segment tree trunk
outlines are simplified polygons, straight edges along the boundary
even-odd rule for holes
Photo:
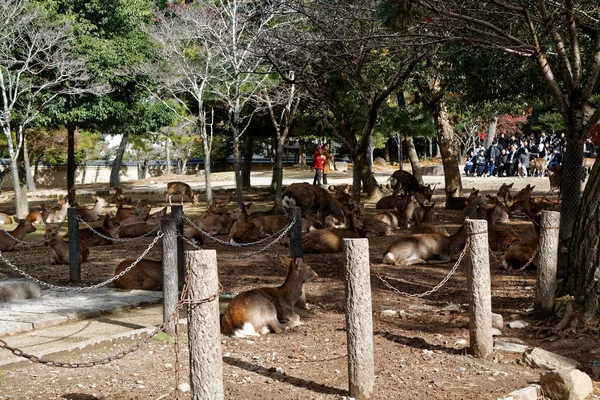
[[[68,192],[67,197],[68,201],[71,206],[76,206],[76,198],[75,177],[76,173],[75,152],[75,136],[76,126],[72,124],[67,125],[68,141],[68,149],[67,172],[67,188]]]
[[[35,181],[34,181],[30,164],[26,138],[24,135],[23,140],[23,159],[24,163],[25,175],[27,187],[29,191],[36,191]]]
[[[297,142],[299,143],[298,158],[298,165],[301,167],[305,167],[307,166],[306,155],[305,145],[304,141],[300,140]]]
[[[211,157],[209,144],[207,139],[205,137],[203,140],[204,160],[205,182],[205,186],[206,202],[208,203],[212,201],[213,199],[211,181]]]
[[[149,160],[145,159],[140,163],[138,160],[138,179],[145,179],[147,174],[148,162],[148,161]]]
[[[236,189],[235,187],[236,201],[239,204],[243,203],[244,199],[243,192],[243,184],[241,170],[241,166],[239,156],[239,139],[236,130],[233,134],[233,161]]]
[[[414,138],[411,136],[407,136],[406,139],[408,155],[411,165],[412,173],[419,182],[420,184],[424,184],[420,168],[420,164],[417,152],[414,143]]]
[[[167,134],[165,142],[166,163],[166,175],[171,174],[171,166],[170,147],[170,138]]]
[[[487,149],[492,143],[496,136],[498,117],[497,115],[494,115],[494,118],[490,121],[484,146]]]
[[[600,310],[598,294],[600,290],[599,281],[596,277],[600,260],[600,253],[597,248],[600,241],[600,217],[598,213],[598,204],[600,204],[600,170],[598,161],[600,157],[597,157],[588,180],[582,199],[580,211],[575,221],[573,231],[569,246],[569,258],[568,262],[569,268],[567,282],[565,288],[566,293],[583,299],[585,306],[584,322],[599,317]],[[573,149],[571,141],[568,148]],[[564,182],[562,190],[565,190]],[[564,196],[563,198],[563,210],[564,208]]]
[[[399,170],[402,170],[403,168],[403,159],[402,140],[402,135],[398,134],[395,134],[397,145],[398,143],[398,158]]]
[[[428,138],[427,140],[428,146],[428,157],[430,160],[433,156],[433,140],[432,138]]]
[[[382,192],[379,185],[374,176],[371,169],[368,164],[368,154],[369,148],[367,147],[364,151],[354,155],[353,158],[353,182],[352,195],[355,200],[359,200],[362,186],[362,191],[366,193],[369,199],[375,201],[382,197]]]
[[[561,216],[560,237],[565,243],[571,235],[576,221],[581,200],[581,186],[583,179],[583,135],[572,134],[568,136],[568,150],[563,156],[561,198],[562,198],[561,209]]]
[[[251,188],[251,182],[252,160],[253,156],[254,136],[250,134],[246,136],[245,145],[243,157],[242,174],[243,188],[247,190]]]
[[[127,145],[128,139],[128,134],[123,134],[121,141],[114,160],[111,172],[110,179],[110,187],[120,187],[120,169],[124,153]]]
[[[390,145],[389,140],[387,140],[385,145],[384,152],[384,159],[388,165],[391,161],[390,154]]]
[[[271,190],[275,195],[275,199],[281,200],[282,193],[283,177],[283,150],[285,141],[284,137],[276,140],[276,145],[275,164],[273,170],[272,181],[271,186]]]
[[[461,176],[459,168],[458,147],[458,142],[455,137],[453,128],[450,123],[445,104],[441,99],[435,104],[434,119],[434,123],[436,130],[437,139],[442,158],[445,180],[445,189],[446,193],[452,193],[456,188],[456,197],[462,196],[462,185]]]

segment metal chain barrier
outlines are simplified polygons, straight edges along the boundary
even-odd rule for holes
[[[138,240],[145,237],[149,236],[154,233],[159,229],[159,224],[152,230],[140,236],[132,238],[115,238],[103,235],[91,226],[84,220],[78,215],[78,220],[83,223],[85,227],[89,228],[92,233],[104,239],[115,242],[130,242]]]
[[[522,271],[524,270],[531,264],[538,253],[539,251],[540,246],[539,243],[531,257],[529,258],[528,262],[521,267],[522,268],[517,269],[517,271]]]
[[[453,275],[460,264],[466,252],[470,245],[470,236],[468,236],[464,248],[460,254],[458,259],[453,267],[443,280],[437,285],[431,289],[425,292],[418,294],[412,294],[405,292],[401,291],[390,284],[385,278],[381,276],[375,271],[373,271],[374,275],[378,277],[385,286],[392,290],[396,293],[407,297],[418,298],[426,297],[439,290],[450,278]]]
[[[286,233],[289,231],[296,221],[295,215],[290,224],[283,228],[279,231],[270,236],[264,238],[258,241],[249,243],[233,243],[222,240],[211,235],[203,230],[194,223],[190,218],[183,214],[183,219],[203,235],[211,240],[224,245],[234,247],[246,247],[260,244],[269,240],[272,236],[281,234],[282,232]]]
[[[17,348],[8,345],[4,340],[0,339],[0,347],[10,351],[14,356],[25,358],[30,361],[53,367],[66,368],[85,368],[107,364],[113,361],[121,359],[130,354],[136,351],[142,346],[147,343],[159,333],[163,331],[165,327],[174,319],[179,317],[182,308],[184,304],[200,304],[213,301],[218,298],[223,289],[221,285],[216,293],[205,299],[195,300],[186,298],[188,294],[188,279],[186,278],[179,301],[176,308],[166,321],[159,325],[148,336],[141,339],[135,344],[129,348],[114,355],[98,360],[82,363],[45,360],[37,356],[29,354]],[[178,322],[175,326],[177,331]],[[180,364],[177,361],[176,365]]]
[[[17,238],[11,235],[11,233],[5,230],[1,224],[0,226],[0,231],[4,232],[9,238],[18,243],[23,244],[27,246],[34,246],[41,245],[46,239],[46,238],[36,241],[24,241]],[[58,234],[60,229],[61,229],[64,222],[64,220],[59,223],[59,224],[56,228],[56,229],[52,234],[51,236]]]
[[[138,258],[127,268],[118,274],[107,280],[97,284],[85,287],[70,287],[60,286],[41,281],[18,268],[3,256],[2,252],[0,252],[0,259],[6,264],[14,270],[26,278],[46,287],[54,289],[70,291],[83,291],[97,288],[108,285],[123,276],[138,264],[147,254],[157,242],[157,241],[163,237],[162,231],[159,231],[156,237]]]

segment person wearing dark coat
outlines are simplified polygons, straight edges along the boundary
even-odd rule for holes
[[[586,141],[584,145],[584,157],[593,158],[595,158],[596,154],[596,147],[592,141],[591,142],[591,138],[586,138]]]

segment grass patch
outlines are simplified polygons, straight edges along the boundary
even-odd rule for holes
[[[159,332],[158,334],[153,337],[153,341],[154,340],[160,343],[167,344],[173,344],[174,342],[174,338],[167,334],[163,332]]]

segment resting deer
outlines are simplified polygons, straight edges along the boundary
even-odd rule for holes
[[[84,243],[88,247],[110,245],[114,242],[112,241],[101,237],[92,232],[90,228],[83,228],[79,230],[79,235],[80,241]],[[108,237],[117,238],[118,234],[117,232],[119,225],[111,211],[104,215],[103,225],[100,227],[93,228],[98,232],[103,235]]]
[[[144,199],[139,199],[134,207],[123,207],[123,200],[118,200],[117,203],[116,220],[120,223],[131,215],[135,210],[139,216],[146,220],[150,212],[152,207],[148,203],[148,201]]]
[[[37,225],[40,224],[45,223],[46,220],[51,212],[47,209],[46,208],[44,204],[39,205],[39,210],[33,211],[28,214],[25,219]]]
[[[464,248],[466,242],[465,229],[463,224],[456,233],[451,236],[435,233],[410,235],[402,238],[390,246],[383,255],[383,264],[390,264],[401,265],[445,263],[450,262],[453,256]]]
[[[518,240],[518,236],[514,229],[511,225],[506,225],[509,221],[509,217],[507,207],[499,202],[494,203],[496,204],[490,204],[485,211],[485,218],[488,223],[488,238],[489,246],[492,251],[505,251],[509,248],[511,244]]]
[[[48,226],[46,229],[44,237],[45,237],[44,244],[47,246],[52,247],[53,251],[53,257],[51,260],[51,264],[69,264],[69,246],[62,236],[57,232],[55,227]],[[86,245],[80,240],[80,263],[87,261],[89,255],[89,251]]]
[[[67,200],[63,199],[59,199],[58,202],[60,208],[52,213],[48,215],[45,221],[47,223],[61,223],[66,219],[68,211],[70,205]]]
[[[465,197],[453,197],[454,194],[456,194],[458,188],[456,188],[451,191],[447,193],[445,207],[446,209],[459,210],[464,210],[467,206],[469,202],[469,199]]]
[[[31,233],[36,231],[36,229],[31,222],[24,219],[20,219],[17,226],[13,231],[9,232],[11,236],[19,240],[22,240],[26,234]],[[0,231],[0,251],[12,251],[17,243],[17,242],[7,235],[4,231]]]
[[[115,287],[120,289],[137,290],[148,290],[157,291],[162,290],[163,274],[162,261],[160,260],[149,258],[144,258],[132,269],[119,278],[114,283]],[[115,276],[119,274],[131,265],[136,259],[134,258],[129,258],[120,262],[116,268],[114,274]]]
[[[268,235],[272,235],[286,227],[288,223],[287,216],[283,215],[267,215],[250,220],[250,222],[255,224],[263,234]]]
[[[376,203],[376,209],[396,209],[403,210],[408,201],[410,197],[403,192],[402,192],[395,195],[391,195],[383,197]],[[405,203],[400,203],[403,201]]]
[[[510,192],[514,184],[514,182],[509,185],[503,183],[499,189],[497,193],[498,198],[503,200],[503,202],[506,207],[511,207],[513,203],[513,198]]]
[[[435,220],[433,217],[432,211],[435,206],[435,203],[431,203],[429,204],[423,205],[423,215],[421,221],[411,227],[411,234],[415,234],[436,233],[444,235],[449,237],[449,233],[443,228],[434,224]]]
[[[513,269],[519,269],[526,265],[529,260],[534,254],[538,246],[539,240],[539,217],[537,217],[528,212],[524,212],[531,220],[536,234],[535,237],[527,240],[518,240],[511,244],[504,254],[503,258],[502,269],[512,270]],[[539,254],[536,254],[532,261],[527,268],[529,270],[537,268]]]
[[[512,211],[519,210],[525,210],[529,211],[531,196],[532,192],[535,187],[528,184],[527,186],[517,193],[513,199],[513,204],[508,208]]]
[[[132,200],[130,196],[124,194],[124,193],[121,187],[116,187],[115,189],[115,193],[112,200],[113,203],[117,204],[118,201],[120,201],[124,204],[131,204]]]
[[[192,204],[196,204],[199,199],[199,194],[195,194],[189,185],[185,183],[181,182],[169,182],[166,195],[166,202],[167,200],[170,206],[172,204],[171,199],[174,194],[179,194],[181,197],[181,204],[183,207],[183,202],[185,195],[189,198]]]
[[[84,208],[78,208],[78,215],[85,221],[95,221],[99,220],[102,215],[103,217],[102,211],[103,207],[109,206],[109,203],[103,198],[99,196],[94,196],[91,198],[95,199],[95,205],[92,209]]]
[[[8,225],[13,223],[13,219],[8,215],[0,212],[0,224]]]
[[[260,240],[263,235],[261,228],[252,222],[248,222],[248,218],[247,209],[251,207],[252,203],[245,204],[241,202],[238,207],[231,213],[231,218],[236,221],[231,228],[229,235],[229,241],[232,243],[251,243]]]
[[[203,215],[195,219],[194,222],[198,227],[210,235],[215,236],[221,234],[229,234],[233,224],[235,222],[230,216],[227,210],[228,199],[220,199],[211,201],[208,206],[207,212]]]
[[[352,206],[353,200],[352,202],[351,189],[351,185],[347,184],[343,184],[338,186],[337,187],[336,185],[334,198],[344,205],[349,208]]]
[[[280,216],[284,214],[284,211],[283,206],[280,200],[276,199],[275,199],[273,205],[271,209],[266,211],[255,211],[249,214],[248,219],[248,221],[251,221],[257,218],[265,216]]]
[[[299,315],[293,311],[293,306],[299,299],[303,291],[303,284],[317,279],[318,275],[300,257],[293,260],[284,256],[280,256],[280,261],[287,269],[287,276],[283,285],[276,287],[256,288],[239,294],[233,298],[227,307],[221,321],[221,332],[226,335],[237,337],[245,337],[265,335],[271,332],[276,333],[281,333],[302,324]]]
[[[360,238],[359,230],[363,228],[362,219],[362,212],[360,207],[355,207],[349,215],[349,225],[345,229],[329,228],[311,231],[303,235],[302,239],[304,252],[308,254],[313,253],[334,253],[343,251],[343,238]]]
[[[395,196],[396,202],[393,212],[378,212],[373,218],[384,223],[389,226],[391,230],[399,229],[405,227],[409,227],[411,222],[415,222],[420,219],[419,214],[421,207],[414,195],[399,194]]]
[[[282,203],[285,208],[292,208],[297,206],[301,208],[303,217],[308,212],[312,211],[316,214],[321,224],[325,225],[325,216],[332,215],[339,219],[350,212],[348,208],[333,198],[331,194],[321,187],[311,185],[307,183],[294,183],[285,189],[283,193]]]

